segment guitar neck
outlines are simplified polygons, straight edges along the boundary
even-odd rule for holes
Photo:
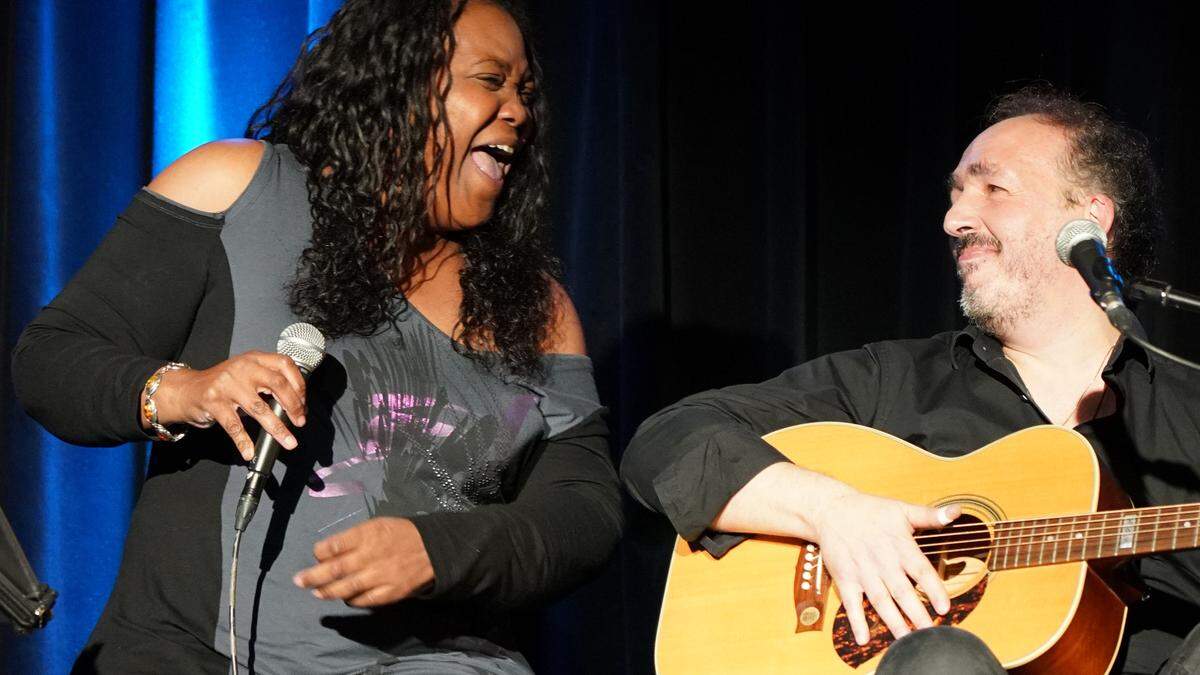
[[[1200,547],[1200,503],[1102,512],[1072,516],[994,522],[992,553],[989,566],[993,571],[1077,561],[1145,555],[1152,553]]]

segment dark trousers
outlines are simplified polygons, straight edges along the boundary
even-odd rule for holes
[[[993,675],[1005,672],[996,658],[981,640],[969,632],[949,626],[940,626],[913,632],[893,644],[885,654],[877,671],[877,675],[898,675],[912,673],[978,675]],[[1200,626],[1196,626],[1174,651],[1168,660],[1156,671],[1157,675],[1200,675]]]

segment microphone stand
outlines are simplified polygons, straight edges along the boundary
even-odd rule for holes
[[[1148,300],[1166,307],[1184,309],[1195,312],[1200,312],[1200,296],[1174,290],[1171,284],[1142,278],[1131,283],[1127,294],[1131,300]],[[1200,364],[1178,356],[1151,344],[1144,336],[1117,326],[1126,338],[1145,349],[1166,359],[1200,372]]]
[[[51,618],[51,611],[58,594],[48,586],[38,581],[1,508],[0,510],[0,614],[10,622],[18,634],[25,634],[44,627]]]
[[[1130,286],[1128,294],[1131,300],[1141,301],[1145,300],[1154,302],[1166,307],[1188,310],[1194,312],[1200,312],[1200,296],[1180,291],[1174,289],[1173,285],[1168,283],[1149,279],[1140,279],[1133,282]]]

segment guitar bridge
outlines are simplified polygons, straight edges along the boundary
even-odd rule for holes
[[[819,547],[813,544],[806,544],[799,557],[794,582],[794,599],[797,616],[796,633],[821,630],[823,626],[825,601],[825,592],[831,583],[828,574],[824,567]]]

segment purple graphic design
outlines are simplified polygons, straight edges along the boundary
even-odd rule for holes
[[[338,497],[364,493],[364,487],[361,481],[353,480],[342,482],[325,482],[326,478],[341,470],[369,461],[378,461],[383,459],[379,446],[373,440],[360,445],[361,455],[334,464],[328,467],[324,467],[314,473],[315,480],[310,479],[308,491],[309,496],[320,498]]]
[[[329,498],[363,494],[364,487],[361,481],[327,482],[326,479],[341,471],[362,463],[385,460],[390,451],[376,440],[388,436],[398,426],[409,428],[416,427],[425,434],[434,438],[443,438],[452,434],[456,426],[442,422],[436,422],[425,416],[419,416],[417,409],[428,411],[437,409],[437,400],[431,397],[419,397],[410,393],[375,393],[369,397],[371,409],[381,411],[367,422],[368,433],[373,437],[359,442],[359,456],[347,459],[316,471],[307,491],[310,497]],[[465,413],[459,406],[445,405],[444,410]]]
[[[461,406],[444,401],[441,397],[402,392],[376,392],[367,396],[365,421],[361,424],[357,455],[317,470],[310,478],[307,494],[318,499],[362,495],[372,490],[361,481],[346,475],[353,467],[370,462],[387,461],[393,452],[403,452],[405,457],[420,458],[439,487],[437,498],[445,509],[460,510],[473,506],[481,498],[489,502],[499,493],[503,472],[508,463],[501,449],[514,447],[526,420],[537,405],[537,397],[529,394],[518,395],[490,415],[481,416]],[[385,468],[382,501],[389,502],[388,485],[393,468]]]
[[[395,393],[387,394],[375,393],[370,398],[370,404],[373,410],[384,409],[383,413],[372,418],[368,423],[369,430],[376,434],[399,425],[410,426],[419,426],[427,435],[439,438],[447,437],[454,432],[455,426],[438,421],[431,420],[427,417],[418,417],[419,411],[427,412],[438,408],[438,402],[432,397],[419,398],[411,393]],[[465,410],[451,404],[446,404],[445,410],[463,414]]]

